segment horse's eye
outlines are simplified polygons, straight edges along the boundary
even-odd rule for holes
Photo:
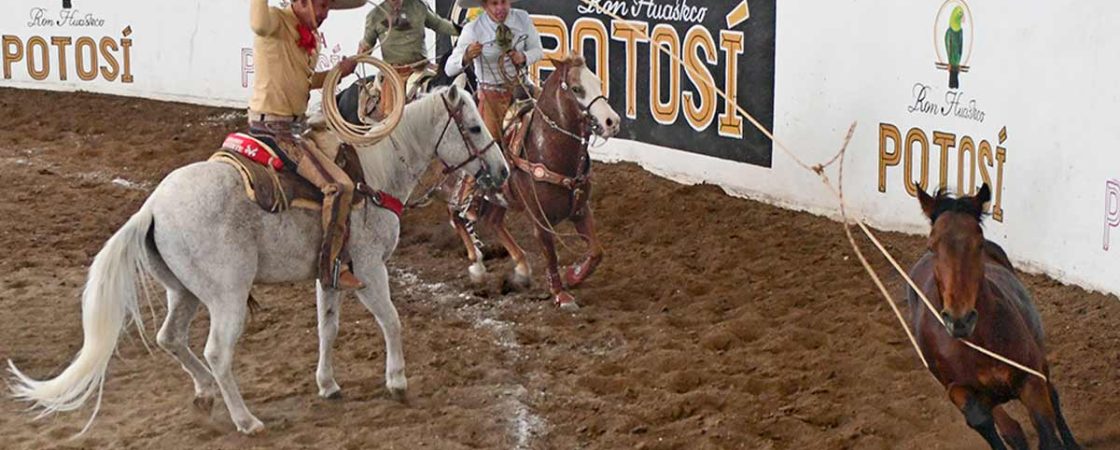
[[[582,96],[586,93],[585,92],[584,88],[580,86],[576,86],[572,88],[572,92],[578,96]]]
[[[481,133],[481,127],[476,125],[469,128],[469,131],[474,134],[478,134]]]

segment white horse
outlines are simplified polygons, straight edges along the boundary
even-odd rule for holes
[[[138,287],[149,273],[167,290],[168,314],[157,336],[158,345],[171,354],[194,380],[196,406],[208,410],[220,392],[238,430],[249,435],[262,431],[265,425],[247,410],[232,372],[235,346],[247,316],[249,290],[254,283],[281,283],[314,279],[322,232],[318,211],[293,209],[277,214],[267,213],[246,197],[239,174],[231,166],[216,162],[198,162],[172,172],[94,258],[82,298],[83,345],[73,362],[57,377],[40,382],[25,375],[10,362],[14,395],[43,409],[42,414],[77,409],[96,392],[97,406],[82,432],[87,430],[98,412],[105,373],[123,327],[129,318],[140,323]],[[437,157],[450,169],[470,171],[499,186],[509,175],[508,167],[482,122],[475,104],[460,88],[443,89],[407,106],[402,120],[390,137],[373,146],[357,149],[369,186],[402,199],[407,197],[428,165]],[[369,205],[352,213],[350,247],[355,275],[367,286],[356,294],[380,324],[386,343],[386,387],[396,398],[404,395],[407,385],[397,309],[391,303],[386,263],[398,243],[400,220],[393,212]],[[332,374],[331,349],[338,330],[339,292],[319,287],[317,291],[320,351],[316,377],[321,397],[334,397],[341,391]],[[198,359],[188,346],[188,329],[200,303],[209,309],[211,323],[204,354],[208,366]],[[443,136],[432,129],[443,123]]]

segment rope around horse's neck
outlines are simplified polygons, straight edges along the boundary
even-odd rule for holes
[[[846,152],[848,140],[846,140],[837,157],[827,164],[809,165],[803,161],[759,121],[725,93],[722,88],[707,80],[701,80],[734,107],[737,112],[748,120],[754,128],[771,140],[776,148],[783,152],[799,167],[816,173],[828,190],[838,199],[840,210],[848,240],[865,270],[879,288],[885,299],[891,306],[910,339],[911,343],[928,370],[929,365],[889,292],[885,288],[874,269],[863,256],[849,230],[850,225],[854,222],[883,255],[888,259],[895,270],[909,285],[921,299],[931,314],[938,318],[937,311],[924,293],[901,267],[893,257],[882,245],[861,219],[852,219],[847,215],[842,183],[837,189],[823,171],[833,162],[839,159],[840,177],[843,173],[843,157]],[[975,344],[965,339],[959,339],[964,344],[982,353],[1048,382],[1048,378],[1038,371],[1027,367],[1012,360]],[[628,23],[625,19],[603,8],[597,0],[578,0],[621,24]],[[657,49],[679,63],[684,64],[678,55],[657,44]],[[646,31],[629,25],[635,31],[641,33],[646,40],[653,41]]]

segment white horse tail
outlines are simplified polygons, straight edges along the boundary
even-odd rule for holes
[[[137,322],[143,336],[138,297],[141,283],[147,284],[142,272],[146,271],[145,239],[153,221],[150,198],[107,242],[93,260],[82,297],[82,323],[84,334],[83,345],[72,363],[60,374],[52,379],[40,381],[26,376],[9,360],[9,368],[14,377],[11,384],[12,393],[17,399],[32,402],[34,408],[42,408],[41,417],[60,411],[70,411],[79,408],[96,392],[97,403],[92,415],[79,435],[88,430],[100,408],[102,386],[109,362],[128,317]]]

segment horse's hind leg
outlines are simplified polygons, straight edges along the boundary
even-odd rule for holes
[[[1028,410],[1033,424],[1038,433],[1039,441],[1040,450],[1059,449],[1064,448],[1058,438],[1056,423],[1056,416],[1052,400],[1051,391],[1047,382],[1032,376],[1024,385],[1020,392],[1020,400]]]
[[[481,251],[477,246],[468,230],[466,221],[460,217],[454,207],[449,206],[450,224],[462,241],[467,251],[468,257],[472,264],[468,268],[470,278],[473,283],[480,283],[484,280],[487,270],[483,261],[483,256]]]
[[[997,431],[991,407],[983,402],[971,389],[956,385],[950,385],[949,394],[951,400],[964,414],[967,424],[982,436],[994,450],[1005,450],[1006,448]]]
[[[210,330],[204,353],[206,359],[218,384],[232,420],[239,431],[246,434],[255,434],[264,430],[264,424],[249,412],[241,395],[232,371],[235,346],[242,332],[247,313],[246,294],[227,294],[225,298],[220,298],[208,305],[211,316]]]
[[[333,344],[338,334],[340,309],[339,305],[340,291],[323,289],[321,283],[316,282],[319,344],[319,359],[316,374],[316,378],[319,389],[319,395],[324,398],[340,398],[341,394],[340,389],[334,377],[332,358]]]
[[[520,289],[525,289],[532,285],[532,272],[524,251],[518,244],[506,226],[505,219],[507,210],[494,204],[491,211],[486,214],[487,220],[492,226],[496,232],[500,241],[507,251],[515,264],[513,275],[510,281],[515,288]]]
[[[1080,447],[1073,436],[1071,431],[1065,419],[1061,409],[1059,397],[1056,388],[1050,383],[1049,388],[1051,395],[1051,401],[1054,408],[1057,424],[1062,440],[1066,447],[1066,449],[1080,449]]]
[[[215,397],[219,394],[218,386],[210,371],[189,348],[189,326],[197,311],[199,300],[191,293],[184,288],[176,289],[169,287],[167,292],[168,304],[168,314],[157,336],[157,344],[174,357],[191,377],[195,388],[195,396],[194,405],[204,413],[209,413]]]
[[[1015,450],[1029,450],[1029,446],[1025,435],[1019,423],[1012,418],[1001,406],[994,406],[992,412],[999,434],[1010,447]]]
[[[590,205],[585,205],[584,210],[577,216],[573,218],[574,225],[578,233],[588,246],[588,250],[581,260],[569,267],[565,275],[565,282],[569,288],[574,288],[586,280],[595,270],[603,258],[603,250],[595,231],[595,227],[593,215]]]
[[[391,301],[387,270],[385,264],[378,261],[369,263],[371,267],[366,273],[366,288],[357,291],[358,298],[374,316],[380,326],[385,339],[386,349],[386,385],[391,395],[398,400],[405,400],[407,389],[407,379],[405,375],[405,364],[403,354],[401,334],[401,326],[398,313]]]

